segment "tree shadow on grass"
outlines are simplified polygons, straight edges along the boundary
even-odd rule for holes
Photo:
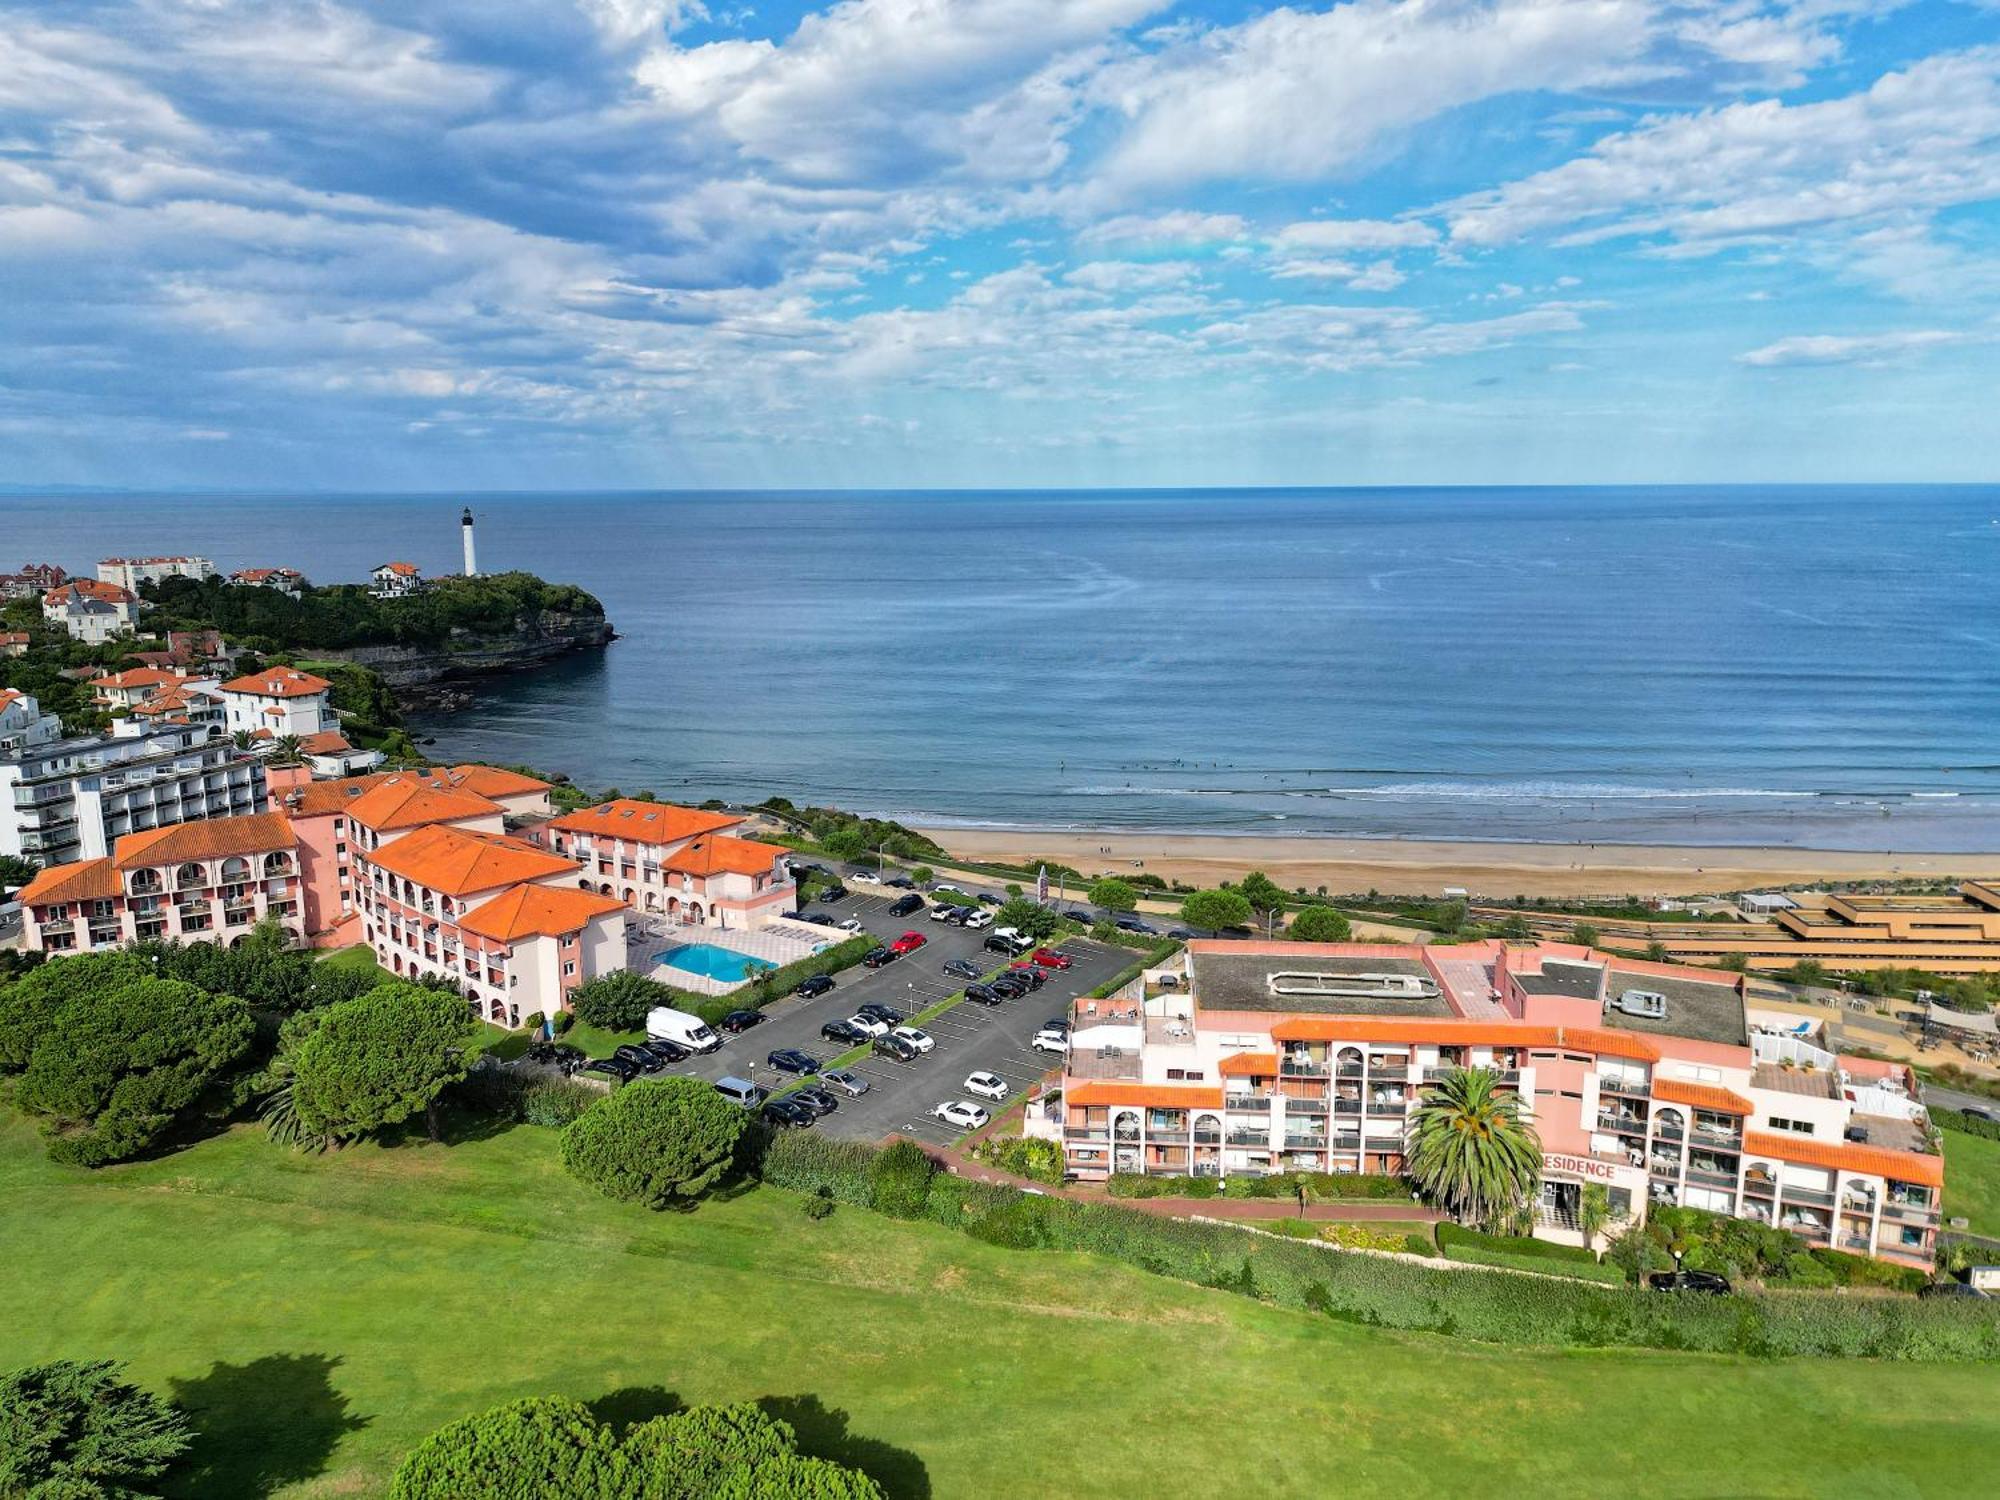
[[[671,1415],[683,1409],[684,1404],[676,1394],[659,1385],[642,1387],[626,1387],[599,1397],[585,1404],[596,1418],[622,1433],[639,1424],[659,1417]]]
[[[366,1426],[371,1419],[351,1414],[347,1397],[335,1389],[330,1377],[341,1361],[323,1354],[272,1354],[238,1365],[217,1362],[204,1377],[174,1381],[170,1398],[185,1410],[198,1435],[187,1461],[175,1468],[168,1493],[204,1500],[214,1497],[261,1497],[322,1474],[342,1438]]]
[[[863,1470],[879,1483],[890,1500],[929,1500],[932,1490],[926,1467],[916,1454],[850,1431],[848,1413],[828,1407],[818,1396],[808,1394],[788,1397],[766,1396],[755,1403],[765,1412],[790,1424],[796,1431],[801,1452]]]

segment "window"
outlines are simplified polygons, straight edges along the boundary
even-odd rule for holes
[[[1796,1120],[1774,1116],[1769,1123],[1772,1130],[1807,1135],[1813,1134],[1813,1126],[1810,1121]]]
[[[574,960],[566,961],[563,966],[563,972],[566,977],[575,975],[577,966]]]
[[[1631,1190],[1627,1188],[1613,1187],[1608,1190],[1607,1197],[1610,1214],[1615,1219],[1623,1219],[1631,1216]]]
[[[1204,1072],[1200,1070],[1192,1070],[1171,1068],[1167,1070],[1166,1076],[1169,1081],[1177,1081],[1198,1082],[1204,1080]]]
[[[1903,1227],[1900,1231],[1900,1242],[1905,1247],[1921,1247],[1924,1242],[1924,1233],[1921,1229],[1910,1227]]]

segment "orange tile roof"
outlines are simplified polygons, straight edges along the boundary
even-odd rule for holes
[[[27,696],[12,689],[0,689],[0,710],[5,708],[16,702],[25,702]]]
[[[181,674],[148,667],[129,669],[113,674],[93,679],[87,684],[93,688],[127,690],[149,687],[159,687],[182,682]]]
[[[534,777],[502,768],[473,764],[454,766],[441,774],[454,785],[474,794],[490,798],[528,793],[550,791],[552,784]]]
[[[792,851],[775,845],[721,835],[698,838],[664,858],[661,865],[664,870],[698,876],[732,873],[747,875],[770,874],[777,858]]]
[[[1648,1037],[1609,1028],[1563,1026],[1559,1028],[1558,1046],[1571,1050],[1651,1062],[1658,1062],[1662,1055],[1659,1045]]]
[[[627,902],[581,889],[531,884],[522,884],[485,903],[459,919],[459,925],[466,930],[497,941],[512,942],[531,936],[562,936],[582,930],[591,919],[629,907]]]
[[[348,812],[357,823],[380,833],[500,814],[499,805],[470,793],[436,786],[427,778],[392,776],[374,785],[348,805]]]
[[[451,896],[463,896],[577,871],[576,863],[518,839],[435,824],[421,829],[363,857],[387,872]]]
[[[288,667],[279,666],[243,676],[222,684],[222,691],[263,697],[294,698],[326,692],[332,686],[326,679]]]
[[[1243,1052],[1224,1057],[1219,1064],[1219,1071],[1224,1077],[1243,1076],[1275,1075],[1279,1066],[1276,1052]]]
[[[124,835],[114,848],[114,861],[121,870],[292,849],[295,841],[288,821],[280,814],[270,812],[191,822]]]
[[[418,575],[420,570],[413,564],[402,561],[393,561],[379,566],[371,571],[376,572],[386,571],[399,576],[412,577]]]
[[[1224,1091],[1219,1087],[1093,1081],[1070,1084],[1064,1096],[1068,1105],[1129,1105],[1168,1108],[1222,1108]]]
[[[156,716],[165,714],[186,712],[197,700],[197,696],[187,685],[176,685],[162,688],[133,708],[132,712],[138,716]]]
[[[45,603],[67,604],[73,598],[91,598],[110,604],[136,604],[136,596],[119,586],[88,579],[76,579],[50,590],[45,596]]]
[[[42,869],[18,894],[17,900],[30,907],[81,900],[109,899],[123,894],[119,875],[110,858],[99,858]]]
[[[1774,1157],[1783,1161],[1941,1187],[1944,1180],[1944,1160],[1940,1157],[1843,1142],[1819,1141],[1788,1135],[1749,1131],[1744,1136],[1745,1154]]]
[[[1655,1099],[1737,1116],[1749,1116],[1755,1112],[1752,1102],[1729,1090],[1719,1087],[1658,1078],[1652,1082],[1651,1092]]]
[[[309,755],[327,755],[351,752],[354,748],[341,731],[333,730],[306,736],[300,740],[300,751]]]
[[[744,821],[736,815],[697,810],[664,803],[654,803],[628,799],[617,799],[554,819],[552,826],[567,831],[657,844],[674,843],[737,825]]]

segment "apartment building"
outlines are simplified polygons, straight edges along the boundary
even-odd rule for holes
[[[630,799],[619,799],[553,819],[528,834],[558,854],[575,857],[600,894],[615,895],[636,910],[660,914],[682,924],[752,929],[796,909],[796,887],[783,848],[732,834],[746,821],[740,816]]]
[[[1816,1023],[1750,1006],[1737,976],[1608,956],[1575,945],[1482,943],[1457,947],[1194,941],[1172,970],[1149,974],[1142,996],[1077,1003],[1060,1093],[1030,1112],[1027,1130],[1063,1142],[1070,1169],[1089,1179],[1119,1171],[1226,1176],[1290,1170],[1400,1172],[1407,1122],[1424,1085],[1454,1066],[1491,1068],[1526,1104],[1544,1149],[1536,1234],[1574,1243],[1583,1186],[1604,1186],[1616,1217],[1641,1218],[1653,1204],[1678,1204],[1780,1225],[1817,1245],[1928,1267],[1939,1231],[1943,1160],[1931,1152],[1915,1079],[1904,1066],[1838,1055],[1820,1045]]]
[[[214,564],[207,558],[191,556],[159,556],[103,559],[96,566],[98,581],[137,595],[142,585],[173,577],[185,577],[199,580],[218,576]]]
[[[330,705],[331,683],[315,675],[289,667],[275,666],[225,682],[220,686],[224,697],[227,725],[231,733],[247,733],[260,738],[306,737],[340,729],[339,718]]]
[[[626,967],[625,902],[578,886],[578,864],[517,837],[434,823],[351,854],[363,939],[392,974],[445,976],[462,986],[477,1017],[511,1029],[530,1015],[568,1009],[570,992],[588,980]]]
[[[48,590],[41,596],[44,620],[86,644],[101,644],[137,631],[138,601],[134,593],[117,585],[91,580],[74,580]]]
[[[107,856],[122,835],[168,825],[264,811],[265,787],[262,765],[235,749],[215,726],[178,723],[152,725],[137,717],[119,722],[111,734],[63,737],[54,715],[43,714],[32,697],[15,693],[0,706],[0,851],[46,865]]]
[[[2000,884],[1968,880],[1952,895],[1801,895],[1785,906],[1770,908],[1770,924],[1707,926],[1685,933],[1669,932],[1662,938],[1671,958],[1710,962],[1735,956],[1755,968],[1778,969],[1809,959],[1830,970],[1851,972],[1888,967],[1912,967],[1952,977],[2000,970]]]
[[[148,939],[221,942],[234,945],[265,917],[276,919],[289,937],[299,936],[299,881],[289,827],[281,815],[263,813],[180,825],[123,835],[111,855],[43,869],[21,892],[26,946],[31,950],[55,953],[92,951]]]

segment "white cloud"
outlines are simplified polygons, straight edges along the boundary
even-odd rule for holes
[[[1435,243],[1439,237],[1436,228],[1419,220],[1365,220],[1312,220],[1293,223],[1280,229],[1273,238],[1280,247],[1290,249],[1345,250],[1377,250],[1427,246]]]
[[[1178,210],[1150,215],[1122,215],[1087,226],[1078,237],[1086,243],[1111,243],[1137,245],[1175,244],[1191,246],[1228,243],[1241,239],[1248,231],[1247,221],[1241,215]]]
[[[1065,282],[1095,291],[1110,293],[1126,293],[1178,285],[1190,279],[1199,268],[1189,263],[1176,261],[1142,262],[1100,261],[1088,263],[1067,272],[1064,277]]]
[[[1873,363],[1934,348],[1970,342],[1974,336],[1965,332],[1932,329],[1857,336],[1813,335],[1788,337],[1738,356],[1740,363],[1761,367]]]

